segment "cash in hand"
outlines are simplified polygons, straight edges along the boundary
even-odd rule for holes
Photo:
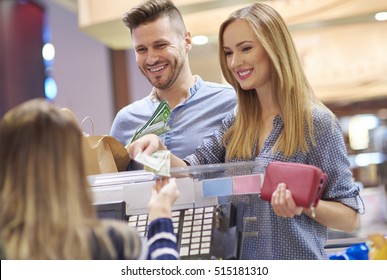
[[[131,143],[142,136],[148,134],[153,134],[160,135],[164,133],[169,130],[169,125],[168,127],[167,123],[169,119],[170,112],[170,108],[166,100],[162,100],[157,108],[153,114],[146,123],[138,128],[130,142]]]
[[[160,150],[149,156],[143,153],[138,153],[134,160],[144,165],[144,170],[147,171],[152,172],[158,175],[166,177],[170,177],[170,151],[168,150]]]

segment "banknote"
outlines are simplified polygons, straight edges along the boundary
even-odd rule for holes
[[[152,172],[158,175],[166,177],[170,177],[170,151],[166,150],[161,150],[154,153],[150,156],[147,155],[143,153],[140,153],[136,156],[134,160],[144,165],[144,170],[147,171]]]
[[[169,125],[168,127],[167,123],[169,119],[170,112],[170,108],[166,100],[162,100],[157,108],[153,114],[145,124],[137,128],[136,132],[135,133],[130,142],[131,143],[144,135],[149,134],[153,134],[160,135],[164,133],[169,130]]]

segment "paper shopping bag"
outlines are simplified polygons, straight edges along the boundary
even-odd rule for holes
[[[89,120],[92,126],[92,134],[90,135],[84,132],[84,149],[86,165],[86,169],[87,175],[91,175],[107,173],[112,173],[120,171],[125,171],[128,165],[130,160],[129,155],[126,149],[118,140],[111,136],[106,135],[98,136],[94,136],[94,123],[91,117],[87,116],[82,122],[81,127],[83,128],[86,121]]]
[[[110,136],[84,136],[83,142],[84,146],[83,145],[85,163],[86,173],[88,175],[92,175],[106,173],[112,173],[120,171],[125,170],[126,168],[122,168],[123,162],[127,156],[128,159],[129,156],[124,147],[114,138]],[[120,170],[116,164],[115,155],[120,165]],[[126,164],[127,165],[129,161],[127,159]],[[123,148],[123,150],[119,148]],[[117,145],[116,140],[118,143]]]
[[[120,171],[125,171],[130,161],[129,155],[126,149],[118,140],[111,136],[106,135],[98,136],[93,135],[94,133],[94,124],[92,118],[88,116],[82,122],[81,127],[82,131],[86,121],[89,120],[92,126],[91,135],[84,132],[83,141],[83,147],[86,175],[91,175],[107,173],[112,173]],[[76,123],[76,119],[71,111],[71,110],[65,108],[61,110],[72,116],[73,119]]]

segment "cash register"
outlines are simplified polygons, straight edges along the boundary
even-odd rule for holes
[[[175,177],[180,192],[180,196],[173,206],[172,218],[181,259],[237,259],[239,248],[239,236],[234,223],[235,210],[232,205],[219,205],[218,198],[223,196],[252,193],[259,193],[263,179],[263,170],[262,165],[258,160],[248,162],[240,162],[192,166],[171,169],[171,177]],[[129,225],[136,227],[138,232],[145,238],[147,234],[148,223],[147,206],[151,193],[151,189],[158,176],[151,172],[141,171],[128,171],[116,173],[95,175],[87,177],[92,187],[94,203],[97,209],[97,213],[100,218],[114,218],[128,221]]]

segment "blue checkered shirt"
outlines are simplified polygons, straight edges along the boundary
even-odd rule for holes
[[[242,233],[240,259],[247,259],[327,259],[327,255],[324,249],[327,239],[327,228],[306,215],[302,214],[293,218],[282,218],[275,214],[269,202],[261,200],[258,195],[239,195],[219,198],[219,203],[232,202],[237,206],[237,226]],[[306,153],[297,152],[289,158],[285,157],[281,152],[273,152],[273,146],[283,130],[283,123],[280,117],[276,116],[273,122],[273,128],[257,157],[252,154],[251,160],[260,160],[265,169],[269,162],[274,161],[295,162],[317,166],[329,176],[322,198],[324,200],[340,202],[360,212],[364,211],[364,206],[360,199],[358,186],[354,183],[340,125],[336,119],[332,124],[332,118],[328,112],[320,108],[313,110],[314,134],[316,143],[315,147],[309,142],[310,151]],[[222,138],[225,132],[231,127],[235,120],[235,113],[231,112],[224,120],[222,126],[191,155],[183,159],[192,165],[221,163],[225,162],[225,148],[222,143]],[[238,161],[236,158],[230,161]]]

